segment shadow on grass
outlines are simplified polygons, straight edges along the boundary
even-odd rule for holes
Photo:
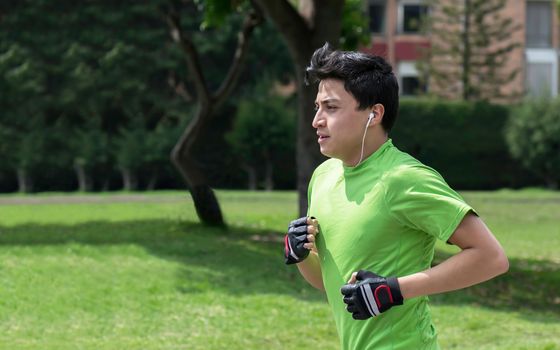
[[[47,246],[67,244],[102,245],[111,246],[123,244],[132,244],[144,247],[149,253],[182,264],[177,288],[184,293],[202,293],[213,290],[242,295],[263,293],[288,295],[302,300],[324,302],[325,298],[322,293],[308,286],[293,266],[284,266],[282,250],[283,246],[281,233],[236,226],[227,230],[208,227],[195,223],[188,223],[170,220],[145,220],[143,221],[113,222],[102,221],[71,225],[43,224],[29,224],[12,227],[0,227],[0,247],[11,246]],[[546,322],[551,319],[539,317],[538,312],[545,311],[560,315],[560,264],[543,260],[510,258],[510,270],[507,274],[482,284],[459,291],[430,297],[435,304],[470,305],[509,311],[521,311],[526,318],[532,321]],[[437,250],[434,262],[439,263],[450,256]]]
[[[283,241],[281,235],[274,232],[242,227],[235,227],[227,229],[207,227],[200,224],[161,219],[163,220],[152,220],[117,222],[98,221],[72,225],[48,224],[28,224],[11,227],[0,226],[0,247],[11,246],[37,247],[70,244],[96,245],[100,246],[133,245],[142,246],[149,253],[164,259],[180,263],[181,269],[177,288],[184,293],[203,293],[214,290],[224,291],[230,294],[248,295],[261,293],[289,295],[301,300],[323,302],[327,299],[323,293],[309,287],[295,267],[287,267],[283,260]]]
[[[539,316],[539,312],[551,312],[560,316],[560,264],[546,260],[510,258],[510,268],[507,273],[484,283],[461,290],[443,294],[431,296],[430,298],[434,304],[464,304],[487,307],[493,309],[519,311],[523,313],[525,318],[530,320],[547,322],[550,318]],[[452,255],[436,250],[433,265],[440,263]]]

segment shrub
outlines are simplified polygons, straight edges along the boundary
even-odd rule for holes
[[[545,181],[547,186],[551,188],[558,188],[560,181],[560,98],[552,99],[542,98],[525,102],[522,106],[513,110],[505,132],[506,139],[511,155],[521,163],[524,167],[533,172]]]
[[[404,151],[409,153],[424,163],[434,168],[443,175],[450,185],[459,189],[494,189],[502,187],[520,187],[534,184],[534,179],[510,156],[502,133],[509,116],[509,107],[480,102],[481,103],[417,99],[402,99],[397,124],[391,134],[396,145]]]

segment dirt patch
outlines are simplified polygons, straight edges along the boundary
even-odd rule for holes
[[[76,195],[68,196],[62,195],[44,196],[28,196],[8,197],[0,198],[0,205],[30,205],[53,204],[69,204],[92,203],[114,203],[137,202],[164,203],[168,202],[172,203],[177,202],[191,202],[192,200],[189,194],[185,192],[185,195],[160,195],[162,196],[154,195],[131,194],[119,195],[105,195],[101,196],[91,195]]]

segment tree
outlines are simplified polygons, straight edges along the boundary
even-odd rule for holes
[[[157,183],[161,176],[163,171],[169,164],[169,155],[181,133],[181,127],[183,123],[178,123],[170,118],[163,117],[158,123],[156,127],[148,133],[146,142],[145,167],[148,171],[148,179],[146,187],[147,190],[152,190],[156,188]]]
[[[136,190],[138,185],[138,171],[145,162],[147,153],[147,143],[148,133],[146,129],[142,118],[132,118],[128,126],[121,128],[117,138],[114,141],[115,146],[113,150],[117,166],[121,174],[123,183],[123,189],[126,191]]]
[[[510,116],[505,132],[506,140],[512,156],[519,161],[526,168],[541,177],[549,188],[557,189],[560,183],[560,99],[541,98],[527,101],[521,106],[515,108]]]
[[[40,151],[45,149],[48,132],[43,111],[43,101],[39,97],[45,89],[45,76],[38,61],[33,53],[14,43],[5,51],[0,53],[0,87],[2,91],[2,104],[8,108],[2,112],[2,118],[1,122],[5,137],[1,140],[9,145],[11,150],[5,160],[17,175],[19,192],[30,192],[33,188],[33,180],[32,173],[45,163]]]
[[[73,151],[73,166],[78,182],[78,190],[82,192],[92,191],[94,187],[94,183],[92,175],[95,169],[107,164],[109,160],[110,145],[108,135],[102,130],[101,119],[94,117],[87,120],[83,127],[77,128],[72,132],[73,136],[67,141]]]
[[[185,56],[189,72],[189,77],[194,87],[197,107],[193,118],[179,139],[172,152],[171,159],[187,183],[199,218],[203,223],[218,226],[225,225],[219,204],[213,191],[210,187],[204,173],[196,161],[192,151],[193,147],[208,128],[212,117],[225,100],[232,92],[241,72],[241,66],[246,56],[250,37],[255,27],[261,23],[261,15],[256,11],[248,11],[243,22],[242,28],[238,34],[238,41],[229,70],[218,88],[214,90],[210,87],[205,77],[200,55],[191,36],[183,28],[181,21],[181,8],[179,2],[172,2],[165,12],[166,19],[169,26],[172,38],[178,44]],[[189,100],[191,95],[185,93],[184,85],[174,80],[174,85],[179,94]],[[209,14],[218,13],[221,7],[215,7],[214,11],[209,11]]]
[[[424,52],[424,57],[419,66],[433,94],[447,98],[459,98],[467,101],[490,100],[509,100],[519,98],[521,91],[506,93],[502,91],[503,86],[513,81],[519,73],[519,69],[506,69],[506,63],[510,58],[511,52],[521,45],[511,39],[512,34],[520,29],[520,25],[514,24],[513,19],[502,15],[506,0],[462,0],[459,6],[456,1],[438,0],[430,0],[431,14],[426,20],[426,29],[431,39],[431,47]]]
[[[305,215],[307,208],[307,187],[313,171],[323,158],[317,146],[317,135],[310,126],[314,113],[316,90],[306,86],[304,72],[314,51],[328,42],[334,46],[339,46],[342,37],[344,43],[351,44],[363,43],[367,32],[364,16],[356,16],[357,22],[348,20],[343,28],[343,13],[349,15],[361,10],[357,1],[348,1],[345,12],[345,0],[299,0],[297,9],[289,0],[254,0],[253,2],[275,26],[282,36],[288,48],[294,66],[298,98],[297,144],[296,148],[297,170],[297,186],[299,201],[299,215]],[[352,37],[361,38],[353,41]]]
[[[20,80],[11,79],[9,87],[4,88],[9,81],[0,77],[0,84],[3,92],[0,96],[0,122],[12,136],[21,131],[25,135],[29,135],[26,128],[35,128],[41,124],[43,129],[35,131],[43,134],[61,124],[71,131],[62,136],[66,145],[56,140],[47,140],[48,149],[38,143],[40,139],[27,137],[31,144],[36,143],[36,155],[41,161],[41,167],[28,167],[26,178],[53,179],[60,173],[68,174],[74,168],[82,187],[92,186],[91,176],[99,175],[103,184],[108,184],[114,171],[105,160],[95,159],[97,155],[87,144],[92,136],[89,129],[94,123],[106,139],[113,138],[131,118],[141,118],[148,129],[154,128],[161,116],[175,114],[180,107],[185,112],[184,103],[168,88],[167,79],[170,72],[180,61],[176,54],[177,50],[170,43],[165,24],[158,15],[156,3],[118,2],[105,0],[83,3],[61,0],[57,2],[21,0],[0,3],[0,55],[5,58],[13,56],[16,48],[23,53],[3,66],[1,75],[20,66],[18,75],[9,74],[13,78],[20,76]],[[30,86],[39,86],[41,90],[29,90]],[[35,124],[31,117],[43,119]],[[84,159],[89,153],[94,159]],[[137,109],[136,113],[127,113],[132,109]],[[61,135],[58,131],[55,135],[59,140]]]
[[[277,95],[272,91],[273,85],[265,79],[255,87],[245,100],[240,103],[233,128],[227,136],[228,141],[242,162],[248,174],[249,190],[256,190],[258,186],[258,173],[264,166],[265,182],[265,190],[272,190],[274,186],[273,174],[274,170],[274,162],[280,155],[294,150],[295,134],[295,114],[287,98]]]

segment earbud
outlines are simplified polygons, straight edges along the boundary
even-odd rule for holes
[[[364,132],[362,140],[361,152],[360,159],[356,165],[355,166],[359,165],[361,162],[363,158],[364,149],[366,134],[368,129],[369,123],[375,118],[375,114],[372,110],[372,112],[370,112],[366,125],[364,129]]]

